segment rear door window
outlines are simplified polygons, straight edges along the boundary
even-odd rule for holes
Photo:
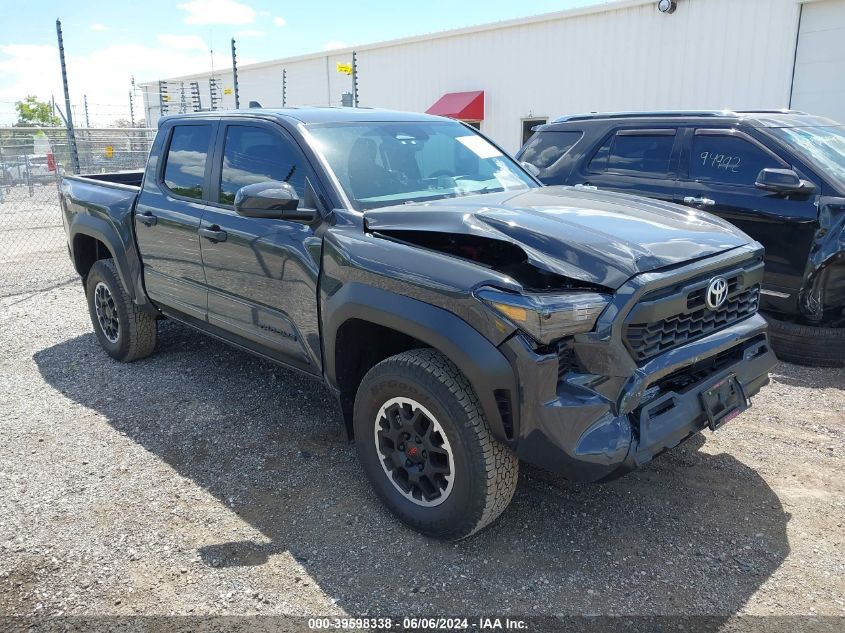
[[[534,134],[529,140],[521,154],[520,159],[533,165],[540,169],[540,177],[551,175],[554,171],[553,167],[582,137],[583,133],[579,131],[546,131]]]
[[[212,130],[212,125],[178,125],[173,128],[164,170],[164,183],[169,190],[175,194],[180,196],[199,199],[203,198],[203,188],[207,161]]]
[[[665,177],[669,172],[675,138],[675,130],[622,130],[611,136],[605,144],[597,151],[590,164],[589,170],[595,172],[604,172],[634,176]]]
[[[744,138],[735,135],[703,133],[696,133],[693,139],[690,161],[689,173],[691,180],[712,182],[753,187],[761,170],[765,168],[783,168],[786,164],[763,148]]]

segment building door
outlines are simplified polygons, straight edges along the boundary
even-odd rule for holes
[[[548,122],[548,118],[528,118],[522,120],[521,141],[521,148],[534,134],[533,128],[537,126],[542,125]]]
[[[845,125],[845,84],[840,80],[845,74],[845,0],[824,0],[815,2],[804,2],[801,6],[801,16],[796,55],[792,90],[791,107],[818,115],[827,116]]]

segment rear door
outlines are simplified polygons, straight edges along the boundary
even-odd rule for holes
[[[144,267],[144,283],[148,295],[154,303],[204,321],[207,310],[207,294],[200,250],[198,232],[206,204],[204,200],[208,173],[210,169],[209,155],[216,131],[216,121],[187,121],[175,125],[170,129],[153,182],[145,182],[138,199],[135,214],[135,232]]]
[[[249,184],[270,181],[284,181],[293,186],[303,207],[306,196],[306,179],[317,184],[306,158],[293,138],[278,124],[259,121],[222,121],[216,150],[210,204],[202,222],[201,239],[202,256],[208,288],[208,320],[210,325],[225,331],[235,342],[311,373],[321,374],[321,360],[317,300],[317,287],[322,240],[314,234],[314,228],[300,222],[239,216],[234,209],[233,202],[238,189]]]
[[[794,167],[758,140],[739,130],[723,128],[700,128],[685,130],[685,148],[676,198],[677,202],[716,214],[730,222],[764,245],[766,253],[766,287],[770,293],[788,294],[794,298],[800,286],[818,220],[816,196],[804,194],[785,195],[759,189],[755,185],[758,174],[763,168],[789,168]]]
[[[608,136],[586,165],[580,178],[575,181],[601,189],[646,196],[670,202],[674,200],[679,152],[676,146],[676,129],[621,129]]]

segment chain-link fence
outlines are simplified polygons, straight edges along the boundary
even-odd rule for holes
[[[58,185],[62,175],[74,173],[70,144],[64,128],[0,128],[0,297],[46,289],[72,280],[76,276],[69,261],[58,198]],[[143,128],[84,128],[75,130],[79,173],[99,173],[143,168],[155,130]]]

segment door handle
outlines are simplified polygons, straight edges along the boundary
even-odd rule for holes
[[[199,235],[215,243],[227,241],[227,232],[220,229],[218,225],[213,225],[207,229],[203,227],[198,229]]]
[[[145,212],[136,215],[137,220],[143,224],[147,226],[153,226],[157,224],[157,217],[149,212]]]
[[[684,204],[698,206],[702,206],[709,207],[715,205],[715,201],[712,199],[701,197],[688,196],[683,198]]]

